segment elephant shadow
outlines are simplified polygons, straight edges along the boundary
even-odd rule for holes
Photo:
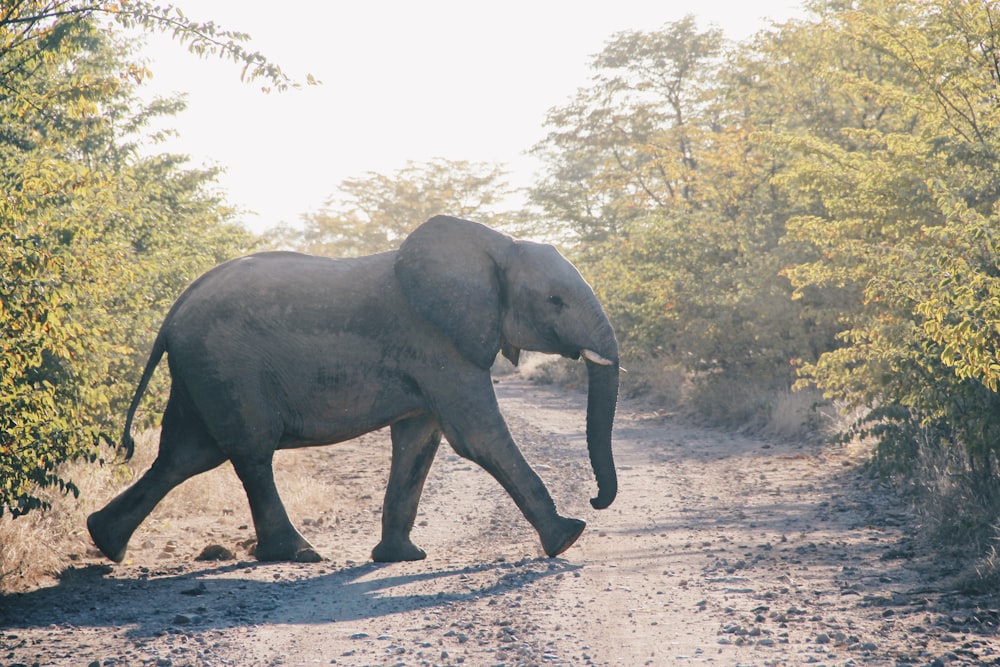
[[[182,630],[198,631],[226,629],[264,623],[279,625],[305,625],[363,621],[395,614],[424,610],[521,591],[550,577],[576,571],[582,567],[557,558],[525,559],[513,563],[501,562],[463,567],[445,567],[414,572],[412,566],[369,562],[335,569],[323,568],[322,573],[310,576],[308,567],[286,569],[270,564],[246,562],[165,576],[108,577],[112,570],[109,566],[90,566],[73,570],[55,586],[26,593],[0,597],[0,627],[8,629],[48,628],[55,626],[82,628],[128,628],[123,632],[132,638],[147,637]]]

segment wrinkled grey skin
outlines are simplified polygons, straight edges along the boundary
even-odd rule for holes
[[[587,358],[590,382],[587,421],[588,448],[600,492],[591,504],[600,509],[611,504],[618,490],[610,441],[618,390],[618,350],[614,333],[594,294],[575,268],[551,246],[515,240],[476,223],[440,216],[425,222],[395,251],[354,259],[331,259],[284,252],[259,254],[224,263],[199,278],[181,295],[164,320],[129,412],[122,446],[128,456],[132,453],[131,421],[154,367],[167,352],[172,384],[162,426],[159,453],[151,468],[132,486],[87,519],[93,541],[108,558],[120,563],[135,529],[172,487],[230,459],[247,492],[257,536],[257,559],[315,561],[319,556],[291,524],[275,487],[271,459],[276,449],[337,443],[391,425],[392,459],[382,518],[382,538],[371,554],[376,561],[416,560],[426,554],[409,540],[422,487],[443,433],[456,452],[482,466],[502,484],[540,536],[545,553],[554,557],[570,547],[584,529],[584,522],[560,516],[544,484],[521,455],[498,408],[489,369],[500,349],[515,363],[520,349]]]

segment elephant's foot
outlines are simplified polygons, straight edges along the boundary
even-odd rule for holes
[[[562,553],[572,546],[582,533],[586,526],[585,522],[581,520],[559,517],[555,527],[541,536],[544,551],[548,557],[555,557]]]
[[[304,539],[300,536],[294,540],[270,541],[262,544],[259,540],[250,553],[259,561],[270,562],[281,561],[305,563],[314,563],[323,561],[322,556]]]
[[[121,536],[120,531],[115,531],[111,518],[106,513],[106,509],[90,514],[87,520],[87,527],[94,543],[105,556],[114,562],[119,563],[123,561],[131,534]]]
[[[396,562],[422,560],[426,558],[426,552],[415,545],[409,539],[401,540],[390,540],[384,539],[372,550],[372,559],[376,562]]]
[[[311,547],[298,550],[292,560],[299,563],[315,563],[322,562],[324,559],[316,550]]]

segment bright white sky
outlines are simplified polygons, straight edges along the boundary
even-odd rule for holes
[[[198,59],[166,36],[150,36],[144,53],[154,74],[149,94],[187,93],[188,110],[168,122],[181,136],[158,149],[189,154],[195,165],[218,164],[227,170],[219,182],[231,203],[250,212],[242,218],[255,231],[299,220],[302,214],[320,209],[342,180],[372,171],[390,174],[410,161],[422,162],[435,158],[506,164],[513,185],[529,185],[539,165],[524,153],[544,137],[546,111],[567,102],[588,80],[590,62],[614,33],[626,30],[653,30],[693,13],[702,27],[717,25],[735,42],[743,39],[769,23],[803,15],[798,2],[787,0],[614,0],[512,0],[484,3],[456,0],[366,0],[358,2],[194,0],[180,3],[188,16],[252,34],[251,50],[259,50],[299,82],[313,74],[324,85],[264,95],[258,83],[240,83],[240,67],[227,61]]]

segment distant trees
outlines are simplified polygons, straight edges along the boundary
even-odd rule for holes
[[[491,226],[510,229],[520,217],[509,210],[507,198],[513,195],[502,166],[438,159],[424,163],[411,162],[392,174],[370,173],[344,180],[322,209],[304,215],[301,225],[280,229],[272,239],[273,244],[333,257],[360,256],[396,248],[413,229],[434,215],[445,214],[474,220]]]
[[[533,199],[553,218],[564,222],[564,231],[588,243],[628,234],[629,225],[652,211],[697,208],[702,197],[701,184],[706,135],[711,132],[710,85],[724,51],[721,30],[699,31],[692,16],[652,33],[631,32],[615,35],[593,62],[593,85],[580,90],[572,101],[549,112],[547,120],[550,135],[533,151],[548,164],[548,172],[532,191]]]
[[[233,212],[210,190],[215,171],[187,169],[184,158],[168,155],[143,157],[137,149],[144,129],[152,118],[177,112],[182,105],[173,99],[142,106],[133,91],[146,72],[128,57],[128,49],[71,2],[7,3],[0,15],[0,376],[0,513],[22,514],[40,506],[37,488],[54,485],[73,492],[73,482],[60,478],[60,463],[78,457],[97,458],[99,442],[115,443],[120,417],[153,332],[173,297],[202,270],[253,245],[252,236],[230,221]]]

